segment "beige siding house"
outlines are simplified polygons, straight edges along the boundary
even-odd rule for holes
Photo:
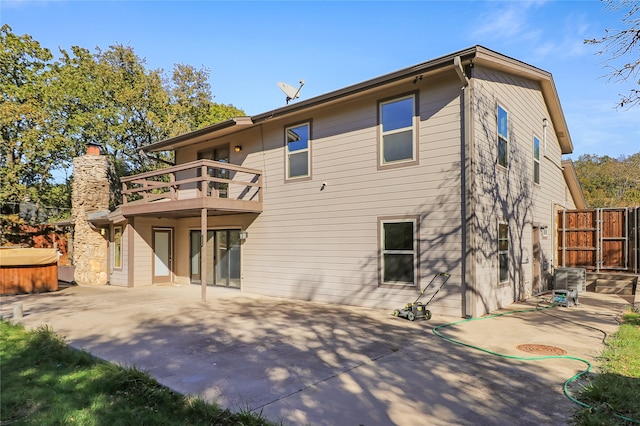
[[[205,298],[207,286],[220,286],[272,296],[389,309],[394,309],[412,301],[437,272],[450,272],[451,278],[429,306],[434,314],[476,317],[546,289],[548,278],[555,264],[555,211],[585,205],[571,164],[561,160],[574,149],[550,73],[479,46],[474,47],[259,115],[232,119],[147,146],[146,152],[175,150],[176,165],[165,170],[123,178],[124,203],[111,215],[110,284],[125,286],[164,284],[201,285]]]

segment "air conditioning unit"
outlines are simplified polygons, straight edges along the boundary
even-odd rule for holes
[[[582,268],[556,268],[554,275],[554,290],[575,290],[579,293],[586,292],[586,269]]]

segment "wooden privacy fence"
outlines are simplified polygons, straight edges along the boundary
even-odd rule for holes
[[[558,212],[557,224],[558,234],[558,258],[563,267],[578,267],[597,272],[610,271],[627,272],[637,274],[640,268],[640,207],[630,208],[602,208],[582,210],[563,210]]]

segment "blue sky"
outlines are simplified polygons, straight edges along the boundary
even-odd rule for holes
[[[297,87],[300,79],[306,80],[300,96],[305,99],[391,72],[478,44],[552,72],[574,144],[573,160],[582,154],[621,156],[640,152],[640,107],[630,110],[615,109],[620,93],[627,93],[631,83],[619,84],[608,81],[597,46],[584,45],[583,39],[603,36],[605,28],[620,29],[622,13],[609,10],[599,1],[498,1],[322,2],[300,1],[281,2],[155,1],[54,1],[0,0],[0,23],[9,24],[16,34],[28,34],[55,53],[75,45],[93,50],[119,43],[132,46],[149,68],[170,71],[176,62],[210,69],[211,86],[216,102],[235,105],[251,116],[283,106],[286,100],[276,83],[281,80]]]

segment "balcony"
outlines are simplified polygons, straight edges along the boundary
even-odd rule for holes
[[[127,177],[121,179],[123,200],[120,210],[123,216],[191,217],[200,216],[202,209],[206,209],[208,215],[215,215],[262,212],[262,171],[210,160],[199,160],[175,166]]]

